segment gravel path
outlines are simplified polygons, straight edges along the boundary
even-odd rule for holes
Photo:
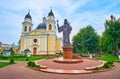
[[[115,64],[117,68],[115,70],[104,72],[99,73],[87,74],[79,74],[73,75],[63,74],[59,74],[47,73],[33,70],[26,67],[27,63],[28,62],[19,62],[16,64],[10,65],[6,67],[2,68],[0,68],[0,79],[120,79],[120,63],[115,63]]]

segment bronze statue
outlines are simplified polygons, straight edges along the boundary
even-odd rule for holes
[[[64,26],[63,24],[60,28],[57,20],[58,32],[62,32],[63,30],[63,42],[64,46],[71,46],[70,41],[70,37],[69,39],[70,35],[70,34],[72,30],[72,28],[67,20],[68,19],[64,19]]]

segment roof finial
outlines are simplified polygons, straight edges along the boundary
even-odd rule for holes
[[[28,9],[28,13],[30,13],[30,9]]]
[[[52,13],[52,6],[50,8]]]

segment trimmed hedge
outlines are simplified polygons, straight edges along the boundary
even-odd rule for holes
[[[114,62],[106,62],[103,67],[107,69],[111,67],[112,66]]]
[[[28,64],[28,67],[33,67],[40,68],[42,67],[38,65],[37,66],[35,62],[31,61],[30,61],[26,64]]]

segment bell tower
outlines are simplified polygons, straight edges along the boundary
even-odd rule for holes
[[[51,32],[49,31],[53,32],[56,32],[56,28],[55,23],[56,25],[55,19],[54,12],[53,14],[52,7],[47,17],[48,18],[47,21],[47,31]]]
[[[30,11],[28,11],[28,15],[27,13],[24,19],[24,22],[21,24],[23,25],[22,30],[22,35],[23,35],[31,31],[33,26],[32,19],[31,14],[30,16]]]

